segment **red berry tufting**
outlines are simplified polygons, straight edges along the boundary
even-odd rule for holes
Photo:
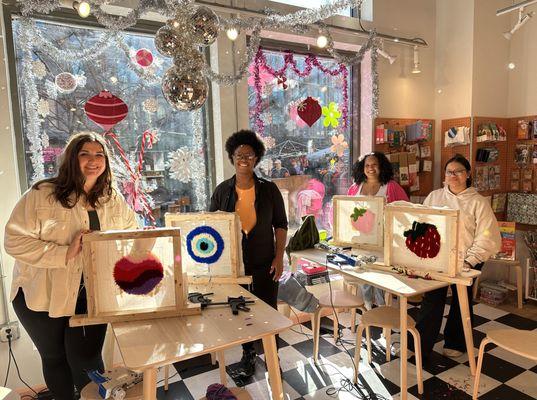
[[[414,221],[411,229],[404,232],[406,239],[405,243],[408,249],[421,258],[433,258],[437,256],[440,250],[440,235],[435,225],[425,223],[421,223]]]

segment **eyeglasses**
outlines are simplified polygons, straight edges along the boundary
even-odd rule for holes
[[[451,176],[455,177],[456,176],[460,176],[467,171],[465,170],[467,169],[460,169],[458,170],[451,170],[453,171],[447,170],[445,172],[445,176]]]
[[[234,154],[233,157],[237,160],[246,160],[251,161],[256,157],[255,154]]]

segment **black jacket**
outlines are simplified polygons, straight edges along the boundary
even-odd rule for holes
[[[275,229],[279,228],[287,230],[288,224],[283,199],[281,193],[276,185],[272,182],[258,177],[254,174],[255,186],[255,198],[256,224],[248,235],[243,234],[242,242],[243,260],[246,270],[251,269],[256,269],[269,268],[275,256],[275,237],[274,233]],[[233,177],[219,184],[213,193],[211,198],[211,202],[209,211],[221,211],[234,212],[236,203],[237,196],[235,188],[236,184],[236,176]]]

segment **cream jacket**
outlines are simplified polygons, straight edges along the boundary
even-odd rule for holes
[[[439,189],[430,193],[424,201],[424,205],[431,206],[444,206],[453,209],[460,210],[460,219],[459,238],[462,245],[462,258],[473,266],[486,261],[500,250],[501,243],[501,239],[497,221],[489,202],[472,187],[468,188],[457,195],[453,194],[446,185],[443,189]]]
[[[52,184],[41,184],[39,190],[29,189],[17,203],[5,228],[5,251],[16,259],[15,263],[10,297],[12,301],[21,287],[23,291],[27,306],[34,311],[47,311],[50,317],[70,316],[74,313],[82,272],[82,260],[81,253],[66,264],[65,260],[68,247],[76,233],[83,229],[89,229],[89,215],[81,200],[71,209],[65,208],[51,197]],[[138,228],[136,216],[119,194],[115,194],[112,198],[96,209],[102,230],[117,229],[133,229]]]

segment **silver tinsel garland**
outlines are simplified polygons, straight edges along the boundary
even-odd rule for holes
[[[26,137],[29,143],[30,157],[33,169],[31,181],[33,183],[45,177],[43,154],[43,141],[46,135],[41,135],[41,130],[42,120],[39,115],[38,108],[39,96],[36,83],[37,79],[34,73],[33,68],[32,48],[33,44],[26,28],[21,30],[20,42],[23,54],[22,61],[22,87],[24,95],[27,124],[25,131]]]
[[[207,206],[207,181],[208,177],[206,171],[206,165],[203,165],[199,172],[199,176],[193,180],[193,186],[195,198],[194,206],[196,210],[201,211],[206,210]],[[203,111],[198,109],[192,113],[193,139],[193,148],[199,152],[203,152],[204,145],[203,142],[203,118],[202,113]],[[202,157],[201,153],[199,157]]]
[[[269,12],[266,18],[235,18],[227,19],[220,16],[219,23],[220,29],[226,29],[233,27],[242,31],[251,31],[251,39],[245,55],[242,59],[236,72],[232,75],[217,74],[206,62],[202,71],[207,78],[219,84],[232,85],[243,79],[253,58],[259,47],[261,31],[269,29],[276,30],[286,29],[299,33],[304,33],[308,26],[327,18],[347,7],[360,7],[363,0],[337,0],[330,4],[323,5],[316,9],[305,9],[292,13],[281,15],[275,12]],[[177,13],[184,13],[186,9],[193,9],[195,0],[140,0],[139,4],[126,16],[117,16],[106,13],[101,6],[112,2],[107,0],[89,0],[94,14],[100,23],[114,32],[126,29],[136,24],[139,18],[149,11],[153,11],[172,18]],[[55,0],[20,0],[24,15],[33,12],[49,12],[59,7],[59,2]],[[88,50],[83,50],[82,59],[92,53]],[[333,41],[329,41],[328,50],[333,50]],[[109,40],[115,33],[110,33]],[[185,37],[186,42],[191,38]]]

